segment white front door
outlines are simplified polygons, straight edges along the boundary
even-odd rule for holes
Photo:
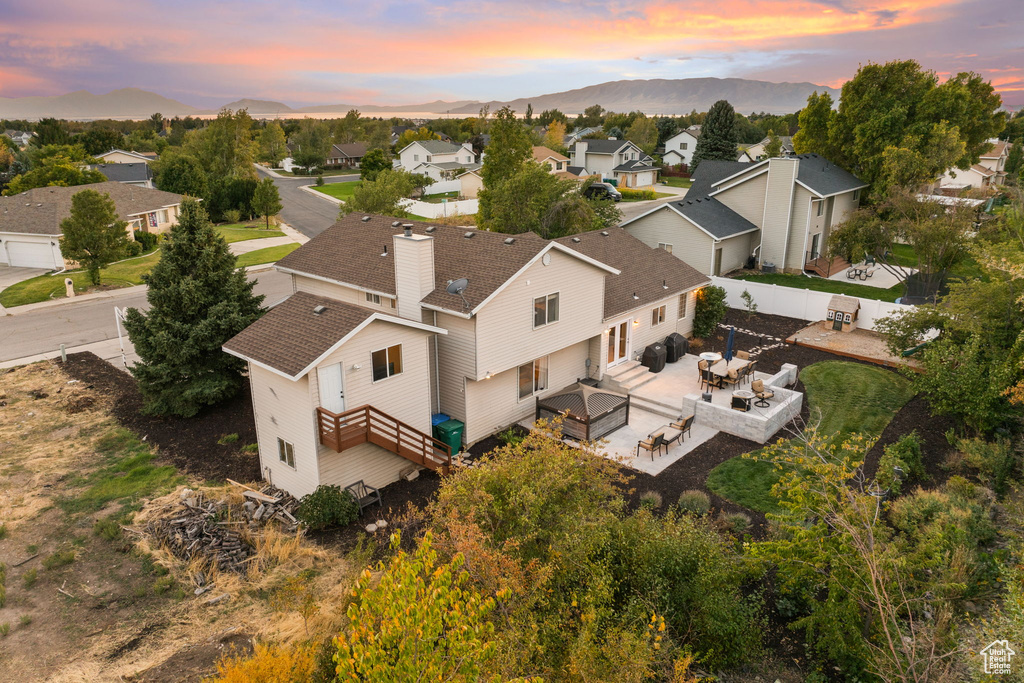
[[[611,367],[627,359],[629,355],[629,320],[609,327],[608,334],[607,359],[607,366]]]
[[[342,375],[342,363],[336,363],[331,365],[318,368],[317,372],[319,388],[320,406],[325,409],[334,413],[342,413],[345,409],[344,389]]]

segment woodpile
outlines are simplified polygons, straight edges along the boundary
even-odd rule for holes
[[[231,484],[241,487],[245,502],[240,506],[231,504],[226,500],[209,499],[202,491],[183,489],[177,502],[147,524],[144,530],[155,542],[166,547],[177,557],[185,561],[199,560],[205,565],[244,575],[256,552],[249,540],[259,534],[261,528],[272,523],[279,525],[284,532],[295,533],[299,527],[294,513],[299,504],[294,497],[269,484],[258,490],[229,480]],[[202,572],[197,572],[194,579],[198,587],[196,594],[200,594],[209,588]]]

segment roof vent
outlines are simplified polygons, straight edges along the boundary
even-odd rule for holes
[[[464,238],[468,239],[473,237],[475,233],[472,231],[466,231],[468,232],[464,233]]]
[[[663,280],[663,289],[668,289],[667,280]]]
[[[428,233],[432,233],[436,231],[436,227],[434,226],[430,226],[425,229],[425,231]]]
[[[572,242],[577,243],[581,242],[581,239],[578,237],[575,237],[571,238],[571,240]]]
[[[601,234],[603,236],[609,236],[609,232],[607,231],[601,231],[600,235]]]
[[[320,315],[327,310],[326,306],[322,305],[318,305],[314,307],[313,312],[314,314],[319,316]]]
[[[399,227],[402,225],[400,221],[393,221],[391,225],[395,228]]]
[[[388,248],[387,244],[385,244],[381,256],[384,257],[388,256]]]
[[[504,239],[504,244],[509,245],[511,245],[515,243],[515,238],[511,237]]]
[[[367,222],[372,218],[369,216],[363,216],[361,220],[363,221],[361,222]]]
[[[635,300],[639,300],[640,297],[638,296],[636,292],[635,291],[632,295],[632,298]]]

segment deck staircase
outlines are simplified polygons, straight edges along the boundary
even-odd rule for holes
[[[849,268],[851,264],[842,257],[827,258],[819,256],[819,257],[807,260],[803,270],[812,272],[824,278],[828,278]]]
[[[628,394],[633,390],[655,379],[654,373],[637,361],[632,360],[621,363],[605,371],[604,382],[613,390]]]
[[[316,408],[319,438],[321,444],[340,452],[358,445],[369,442],[424,467],[447,474],[451,467],[451,453],[448,445],[417,429],[369,405],[365,405],[342,413],[335,413],[320,407]]]

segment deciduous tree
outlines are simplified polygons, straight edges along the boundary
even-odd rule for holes
[[[543,145],[550,149],[564,153],[565,149],[565,145],[566,127],[564,123],[556,120],[551,122],[548,126],[543,139]]]
[[[273,167],[279,166],[283,159],[288,156],[287,141],[284,131],[277,121],[270,121],[259,134],[259,160],[268,163]]]
[[[330,126],[324,121],[308,119],[302,121],[299,129],[292,138],[294,149],[292,157],[295,164],[309,172],[324,166],[331,147],[331,133]]]
[[[378,173],[376,180],[365,180],[356,187],[351,198],[341,206],[341,215],[355,212],[368,213],[390,216],[404,217],[409,215],[403,205],[403,200],[409,197],[417,189],[431,183],[431,179],[421,175],[413,174],[400,170],[386,169]]]
[[[127,311],[125,327],[140,359],[131,369],[144,400],[144,411],[150,414],[191,417],[207,406],[218,403],[234,395],[241,387],[245,362],[221,351],[224,343],[260,317],[263,295],[253,295],[254,282],[247,279],[244,269],[236,269],[236,261],[223,237],[216,232],[198,201],[187,199],[181,203],[181,212],[161,250],[160,259],[147,278],[149,309],[145,314],[134,308]]]
[[[199,161],[210,178],[256,178],[256,173],[253,164],[256,152],[256,145],[253,139],[253,121],[245,109],[234,112],[225,109],[203,129],[191,131],[186,137],[184,150]]]
[[[649,155],[653,154],[658,142],[658,131],[654,120],[643,115],[636,117],[625,133],[626,139],[637,145],[644,153]]]
[[[833,115],[833,101],[828,91],[820,94],[816,91],[808,97],[807,104],[799,114],[799,128],[792,138],[795,154],[815,153],[834,161],[829,135],[830,122]]]
[[[61,251],[64,256],[81,264],[87,272],[93,285],[101,284],[100,269],[123,256],[129,240],[126,233],[127,224],[118,217],[116,206],[107,194],[102,194],[94,190],[84,190],[73,195],[70,216],[61,221]]]
[[[360,176],[363,181],[375,181],[381,171],[392,169],[392,164],[390,158],[384,150],[379,148],[375,148],[370,150],[364,155],[360,164]]]
[[[266,228],[270,227],[269,221],[270,217],[275,215],[281,211],[282,207],[278,190],[272,179],[268,177],[261,180],[257,185],[253,194],[252,201],[252,208],[259,215],[264,216],[266,223]]]
[[[764,154],[765,158],[772,158],[781,156],[782,146],[781,139],[775,134],[774,130],[770,130],[768,136],[768,141],[764,147]]]
[[[14,195],[33,188],[51,186],[62,186],[66,187],[105,182],[106,178],[101,172],[84,168],[81,162],[73,160],[67,156],[60,154],[45,158],[33,169],[13,178],[4,192],[5,195]]]
[[[186,152],[172,149],[164,153],[159,160],[152,164],[156,187],[161,190],[198,198],[206,198],[208,189],[207,177],[202,165],[197,159]]]

